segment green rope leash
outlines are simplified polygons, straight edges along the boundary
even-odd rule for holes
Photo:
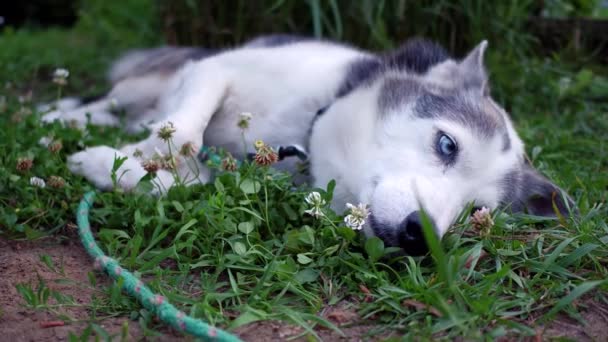
[[[162,296],[155,294],[144,284],[131,273],[120,266],[116,260],[105,255],[103,251],[99,248],[91,232],[88,216],[96,193],[92,191],[85,194],[79,205],[77,216],[77,220],[81,242],[90,256],[94,257],[96,266],[104,269],[114,280],[123,279],[123,290],[137,298],[144,307],[158,316],[162,321],[180,331],[188,333],[205,340],[213,340],[225,342],[236,342],[241,341],[239,338],[223,330],[210,326],[201,320],[195,319],[178,310]]]

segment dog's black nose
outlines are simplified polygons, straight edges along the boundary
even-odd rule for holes
[[[410,214],[404,219],[399,228],[398,237],[399,246],[408,254],[412,256],[418,256],[426,254],[428,251],[428,247],[424,236],[421,218],[419,210]]]

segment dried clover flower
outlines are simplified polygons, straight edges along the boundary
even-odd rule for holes
[[[159,170],[161,169],[161,164],[158,160],[154,159],[148,159],[150,160],[146,160],[141,163],[142,166],[146,172],[154,174],[155,173]]]
[[[161,140],[167,141],[171,139],[176,131],[176,130],[172,122],[168,122],[162,126],[161,127],[158,132],[157,135]]]
[[[471,224],[473,228],[479,231],[481,235],[485,235],[489,234],[490,229],[494,226],[494,222],[492,218],[490,209],[486,208],[487,207],[483,207],[475,211],[471,218]]]
[[[236,171],[238,167],[236,159],[230,154],[229,154],[223,159],[222,160],[221,167],[223,170],[232,172]]]
[[[257,140],[255,143],[256,152],[254,160],[258,165],[264,166],[268,166],[273,164],[278,161],[278,155],[273,148],[267,145],[261,140]]]
[[[59,189],[65,186],[65,181],[62,177],[58,176],[50,176],[47,182],[48,186],[52,187],[53,188]]]
[[[25,158],[20,158],[17,160],[16,169],[21,172],[25,172],[30,170],[33,166],[33,159],[23,157]]]

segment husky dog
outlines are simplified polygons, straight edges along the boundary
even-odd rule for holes
[[[152,130],[148,139],[116,149],[105,146],[90,147],[69,157],[68,164],[72,172],[84,176],[100,189],[112,188],[111,170],[115,157],[129,157],[117,172],[127,171],[118,184],[125,189],[132,189],[146,172],[139,162],[155,153],[167,153],[167,144],[158,137],[158,131],[171,122],[175,131],[173,138],[176,147],[188,143],[197,149],[204,145],[224,148],[238,158],[245,158],[241,129],[236,125],[242,112],[252,112],[250,125],[243,135],[249,147],[258,138],[270,145],[302,146],[310,155],[311,185],[325,187],[331,179],[337,181],[332,208],[341,212],[347,202],[368,204],[371,212],[364,229],[368,236],[379,236],[387,245],[402,247],[405,252],[416,255],[426,252],[420,213],[423,208],[432,221],[437,236],[442,237],[458,215],[469,203],[490,208],[507,207],[516,212],[525,211],[535,215],[555,216],[554,206],[565,216],[572,210],[573,202],[562,190],[535,171],[526,160],[522,141],[518,136],[507,113],[491,98],[483,58],[487,43],[483,41],[461,60],[454,59],[439,45],[420,39],[410,40],[396,50],[380,54],[363,51],[347,45],[293,36],[274,35],[257,38],[238,48],[223,51],[166,47],[128,53],[115,63],[108,74],[113,87],[106,96],[78,107],[74,101],[59,102],[57,110],[43,117],[44,121],[75,121],[80,124],[119,125],[121,121],[112,112],[118,108],[127,112],[126,127],[130,132],[146,128]],[[160,170],[157,175],[167,187],[174,179],[168,171]],[[209,182],[209,173],[201,163],[197,182]],[[286,158],[277,167],[294,172],[296,163]],[[180,163],[176,170],[182,177],[191,172],[191,165]]]

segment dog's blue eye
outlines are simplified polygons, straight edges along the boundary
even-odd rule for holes
[[[437,150],[440,155],[445,158],[450,158],[450,159],[454,157],[457,151],[457,145],[455,141],[451,137],[444,133],[441,133],[437,141]]]

